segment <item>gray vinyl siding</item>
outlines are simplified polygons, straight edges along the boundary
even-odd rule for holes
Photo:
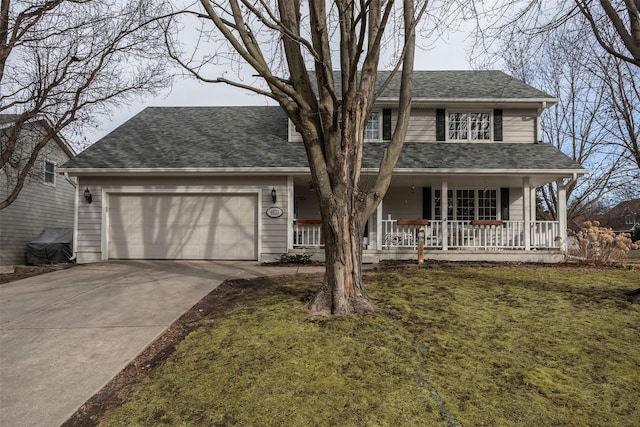
[[[535,143],[536,121],[537,113],[535,109],[527,110],[513,110],[503,109],[503,138],[504,142],[513,143]]]
[[[258,247],[258,256],[264,253],[282,254],[287,252],[288,194],[286,177],[263,177],[255,178],[233,177],[202,177],[192,178],[186,177],[130,178],[111,178],[94,177],[80,179],[77,240],[79,262],[94,262],[106,258],[104,251],[106,247],[104,226],[108,226],[108,206],[103,206],[103,191],[114,194],[133,190],[137,193],[150,194],[157,192],[175,193],[176,189],[184,191],[191,191],[207,193],[257,193],[258,189],[262,192],[261,207],[259,214],[261,226],[261,247]],[[278,218],[271,218],[266,215],[266,209],[276,206],[283,210],[283,215]],[[89,204],[85,203],[83,194],[84,188],[89,188],[93,196],[93,202]],[[277,194],[277,203],[272,203],[271,190],[275,187]],[[103,219],[103,212],[107,213]]]
[[[534,109],[503,109],[503,142],[508,143],[531,143],[535,142],[535,135],[537,111]],[[436,142],[436,109],[432,108],[421,108],[413,106],[405,140],[408,142]],[[477,106],[465,106],[446,109],[449,111],[484,111],[491,112],[493,107],[482,108]],[[289,120],[289,141],[294,142],[303,142],[301,137]],[[395,131],[395,126],[397,118],[397,109],[392,109],[391,123],[392,127],[392,132]]]
[[[405,219],[422,219],[422,187],[416,186],[415,190],[412,192],[409,186],[403,186],[401,187],[394,187],[389,190],[385,196],[382,207],[383,219],[387,219],[390,214],[392,220]]]
[[[10,206],[0,211],[0,265],[20,265],[26,263],[26,245],[41,233],[44,228],[73,227],[75,188],[64,176],[56,173],[54,184],[44,183],[44,169],[46,160],[59,166],[69,159],[68,155],[62,149],[56,141],[50,141],[40,154],[33,167],[31,176],[26,181],[23,188],[18,197]],[[0,197],[4,200],[13,188],[14,184],[3,171],[0,175]],[[23,143],[28,144],[27,139],[33,136],[26,130],[21,137]]]
[[[524,221],[524,205],[523,190],[520,186],[515,188],[510,188],[509,194],[510,202],[510,210],[509,212],[511,221]]]

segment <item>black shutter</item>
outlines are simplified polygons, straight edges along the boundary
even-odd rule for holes
[[[423,219],[431,220],[432,218],[431,213],[432,215],[432,191],[431,187],[423,187]]]
[[[509,220],[509,188],[501,188],[500,191],[501,219],[503,220]]]
[[[493,125],[494,129],[494,141],[503,141],[503,109],[494,109],[493,116],[494,114],[494,121]]]
[[[436,112],[436,140],[439,141],[445,141],[445,110],[443,109],[437,109]]]
[[[392,138],[391,121],[391,109],[383,109],[382,111],[382,115],[383,125],[382,132],[383,140],[391,140]]]

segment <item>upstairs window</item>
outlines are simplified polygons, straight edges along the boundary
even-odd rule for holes
[[[371,112],[367,123],[365,128],[364,135],[365,140],[380,140],[380,113],[376,111]]]
[[[635,222],[635,217],[632,215],[626,215],[625,218],[625,225],[633,225]]]
[[[449,112],[448,119],[449,124],[448,129],[448,140],[490,140],[491,137],[490,132],[490,114],[485,112]]]
[[[44,170],[44,183],[54,185],[55,183],[55,164],[51,162],[47,161],[45,161]]]

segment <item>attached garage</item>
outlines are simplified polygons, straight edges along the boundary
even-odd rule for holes
[[[256,260],[258,256],[258,202],[256,194],[110,194],[109,201],[107,236],[107,253],[109,259],[125,259]]]

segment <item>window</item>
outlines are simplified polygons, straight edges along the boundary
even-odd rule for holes
[[[48,184],[55,184],[55,164],[51,162],[47,161],[45,161],[44,176],[44,182]]]
[[[370,113],[368,120],[365,126],[364,135],[364,140],[380,140],[381,131],[380,130],[381,126],[380,119],[380,112],[375,111]],[[341,128],[342,126],[342,116],[340,114],[339,122]],[[390,119],[390,113],[389,115],[389,121]],[[390,133],[390,128],[388,132]],[[390,140],[390,134],[389,138]]]
[[[456,197],[455,201],[456,205],[456,214],[455,219],[468,221],[475,219],[475,190],[456,190]]]
[[[469,189],[456,189],[454,190],[448,190],[448,204],[447,217],[449,220],[470,221],[475,219],[490,220],[498,219],[499,204],[496,189],[481,190]],[[434,190],[434,217],[437,221],[442,219],[442,209],[441,190]]]
[[[497,190],[478,190],[478,219],[483,220],[493,220],[497,218]]]
[[[625,225],[632,225],[635,223],[635,219],[634,215],[626,215],[625,218]]]
[[[452,112],[448,114],[449,127],[448,140],[490,140],[490,114],[485,112]]]
[[[378,111],[370,113],[369,119],[366,125],[364,133],[364,138],[371,140],[380,140],[380,115]]]

